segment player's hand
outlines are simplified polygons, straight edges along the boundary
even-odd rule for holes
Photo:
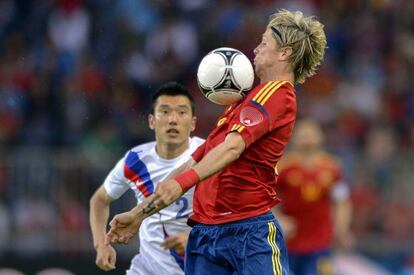
[[[104,245],[98,246],[96,249],[97,255],[96,253],[96,258],[95,262],[98,267],[102,270],[107,271],[115,269],[116,257],[116,252],[112,246],[108,244],[109,245]]]
[[[336,239],[337,245],[338,245],[340,249],[348,250],[353,248],[355,244],[355,239],[352,233],[350,232],[345,232],[347,233],[337,234]]]
[[[172,249],[176,251],[179,255],[181,255],[185,254],[185,250],[189,236],[190,231],[184,231],[176,234],[165,239],[161,246],[166,249]]]
[[[155,198],[154,202],[157,207],[161,207],[161,208],[165,207],[169,205],[173,202],[177,200],[183,193],[183,191],[177,181],[173,179],[170,179],[159,184],[156,189],[155,192]]]
[[[110,227],[111,227],[109,231],[106,235],[106,239],[105,240],[106,244],[113,243],[124,244],[128,244],[129,242],[138,231],[142,222],[143,221],[138,218],[130,211],[128,212],[122,213],[114,216],[114,217],[110,223]]]

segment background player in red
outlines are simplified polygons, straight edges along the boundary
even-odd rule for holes
[[[270,210],[278,202],[275,189],[277,177],[275,167],[282,154],[291,134],[296,115],[296,99],[293,83],[303,83],[307,77],[312,76],[325,55],[326,40],[323,25],[312,17],[304,17],[302,13],[282,10],[272,15],[260,43],[254,51],[255,71],[261,82],[242,100],[228,107],[203,145],[196,150],[191,161],[176,170],[175,178],[164,181],[152,196],[130,211],[116,216],[111,223],[111,229],[107,236],[109,241],[125,243],[136,233],[143,219],[173,202],[187,190],[197,184],[194,196],[193,208],[194,213],[188,220],[193,226],[186,249],[185,274],[288,274],[289,270],[284,239],[280,226]]]
[[[351,208],[349,198],[349,189],[342,177],[342,170],[340,161],[336,158],[322,149],[323,133],[317,122],[312,120],[302,120],[296,124],[292,142],[292,149],[284,156],[279,165],[278,194],[282,201],[276,210],[284,231],[288,250],[290,269],[294,275],[332,274],[333,270],[329,260],[330,251],[334,238],[342,247],[349,248],[352,243],[352,237],[350,230]]]

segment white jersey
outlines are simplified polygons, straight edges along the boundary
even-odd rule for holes
[[[140,243],[140,253],[131,261],[131,268],[126,274],[183,274],[184,255],[179,255],[173,250],[168,250],[161,247],[162,243],[167,236],[175,235],[176,233],[190,230],[186,223],[188,217],[192,212],[193,194],[194,188],[192,188],[168,207],[153,215],[145,219],[142,224],[139,231]],[[191,137],[189,143],[189,148],[183,153],[175,159],[161,159],[155,150],[156,142],[150,142],[135,147],[126,153],[126,154],[116,165],[107,177],[104,183],[105,190],[112,199],[117,199],[125,193],[129,188],[134,191],[138,204],[153,193],[158,183],[162,181],[174,170],[190,159],[191,155],[205,140],[197,137]]]

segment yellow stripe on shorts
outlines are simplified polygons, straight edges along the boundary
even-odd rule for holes
[[[277,232],[276,228],[272,221],[268,223],[269,228],[269,232],[267,240],[272,249],[272,261],[273,273],[276,275],[282,275],[282,268],[280,260],[280,251],[278,247],[276,242]]]

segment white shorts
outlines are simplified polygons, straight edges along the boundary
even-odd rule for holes
[[[132,259],[130,267],[126,272],[126,275],[180,275],[184,275],[184,272],[178,265],[168,261],[171,256],[168,256],[163,259],[159,259],[163,262],[163,265],[156,261],[142,254],[138,254]]]

